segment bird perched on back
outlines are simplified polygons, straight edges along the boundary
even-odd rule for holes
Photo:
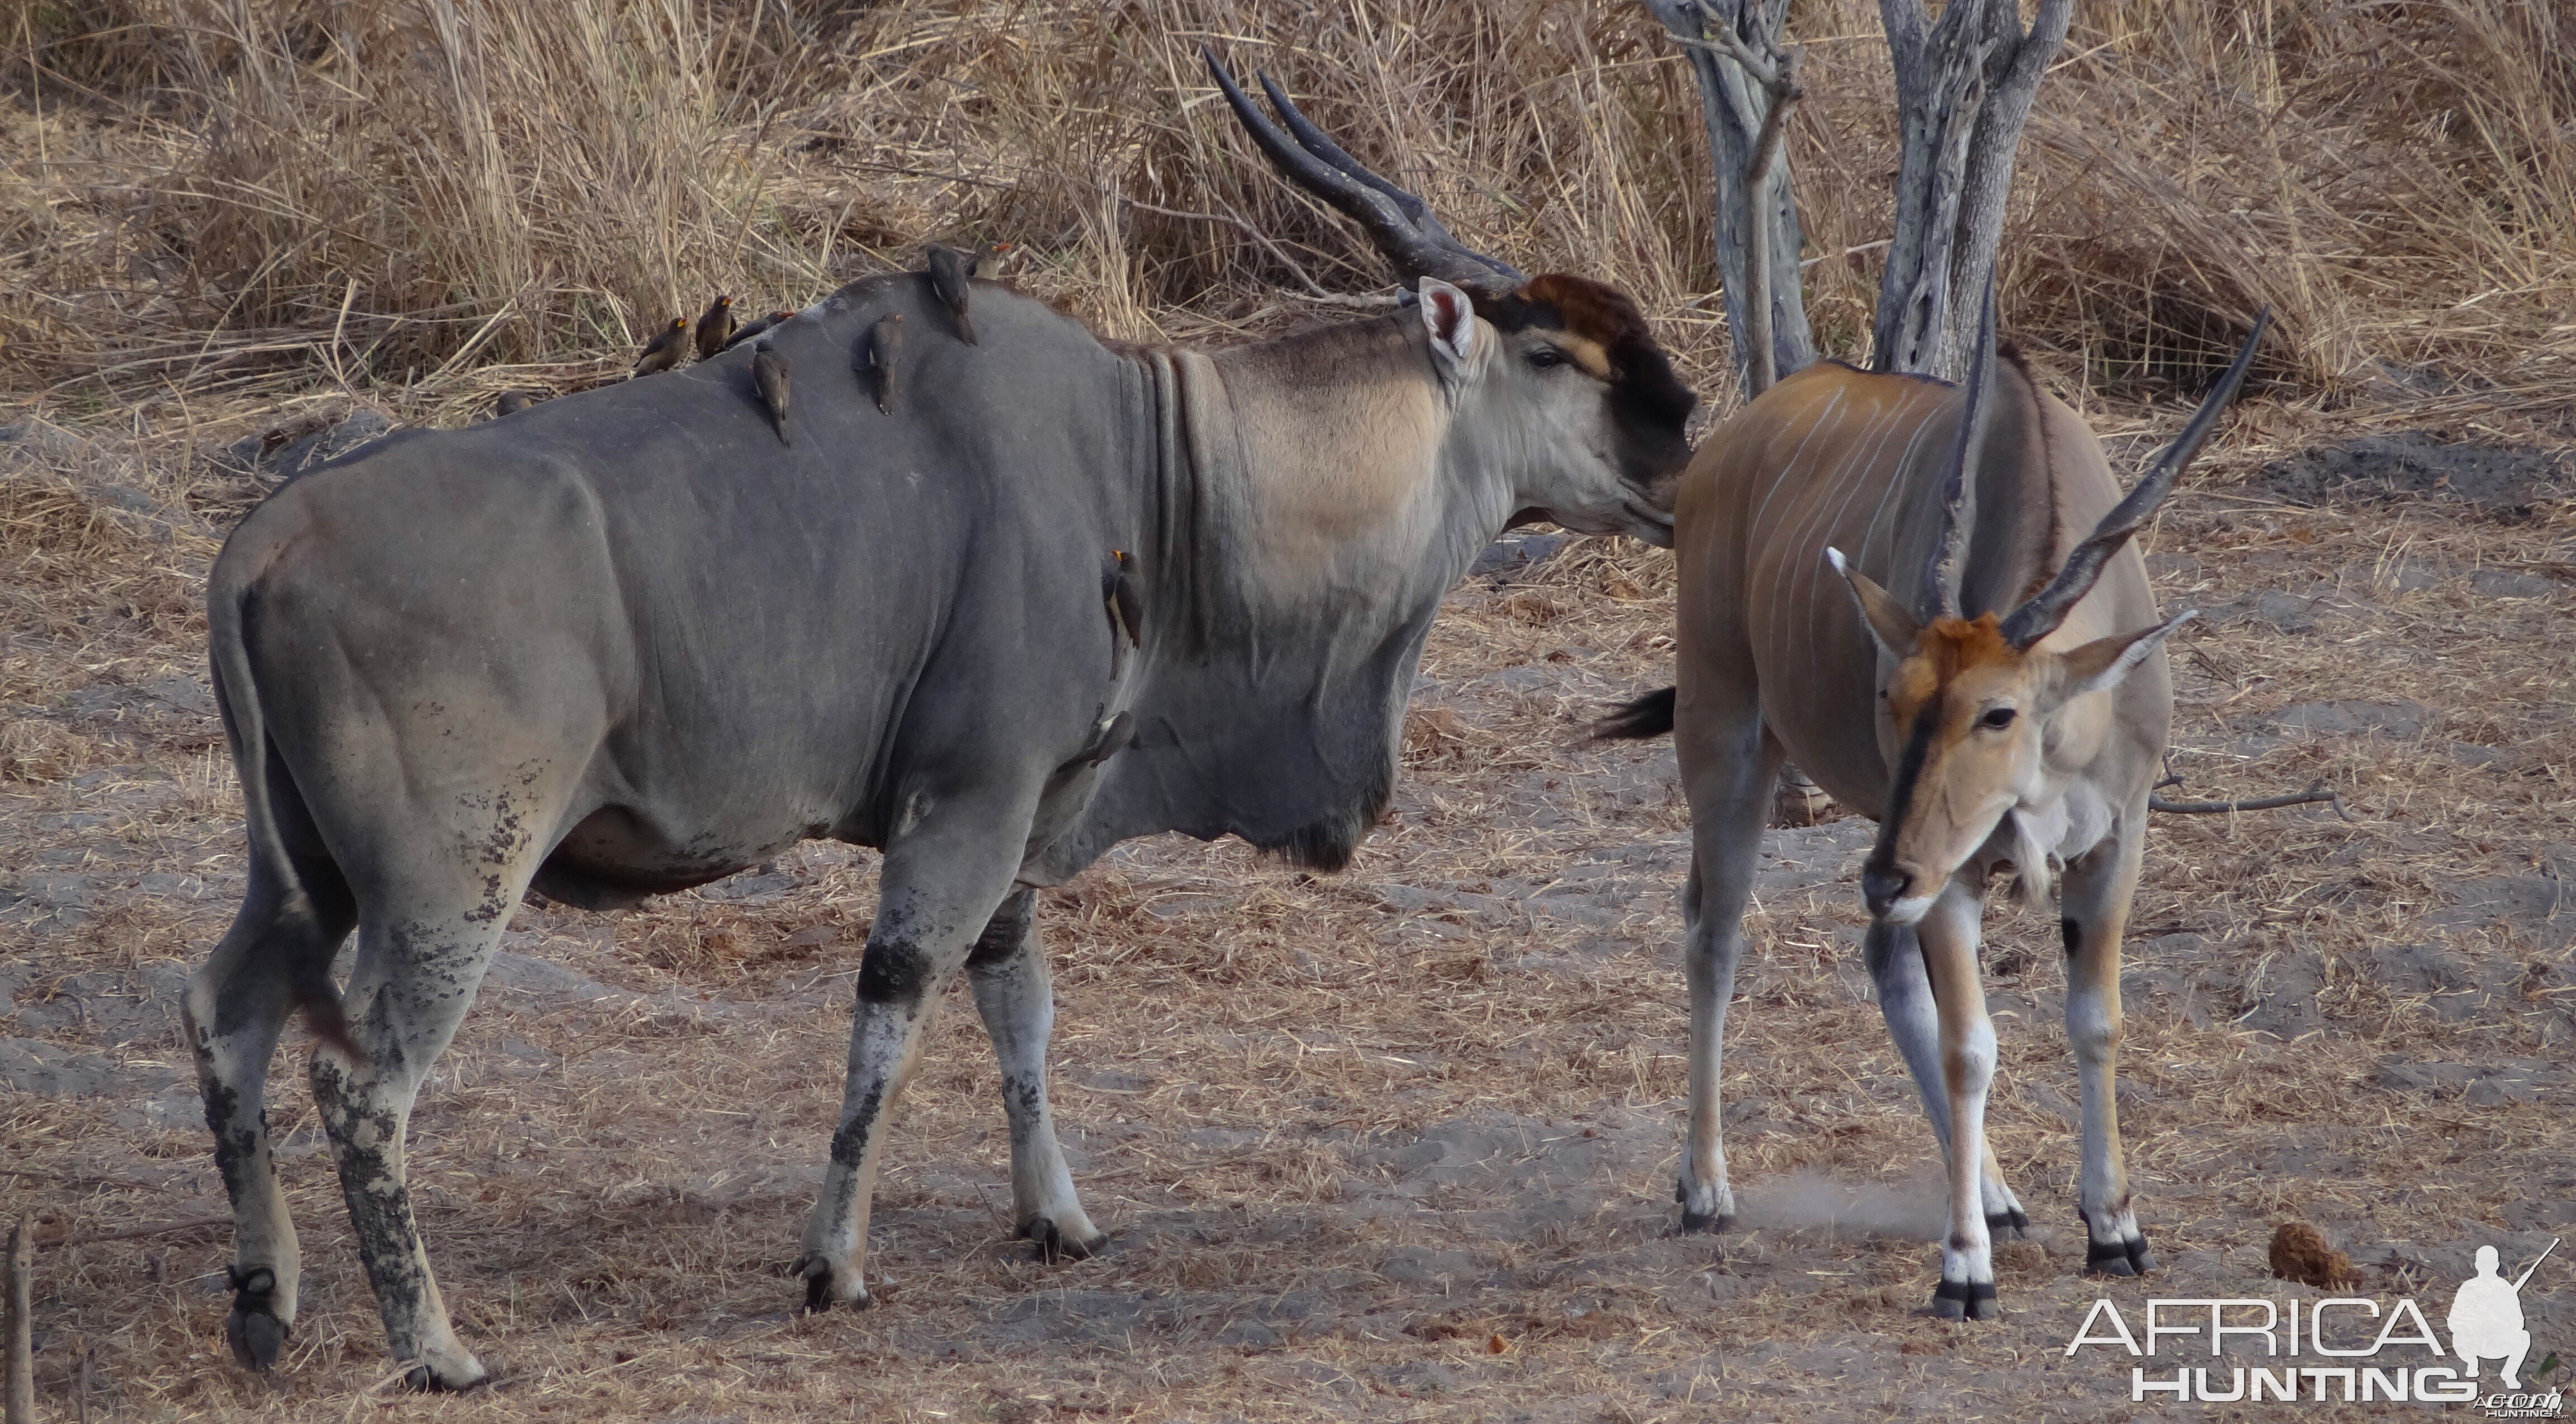
[[[752,371],[754,385],[768,412],[782,445],[792,444],[787,429],[790,396],[788,363],[783,353],[764,340],[756,343],[753,348]]]
[[[889,313],[878,320],[871,328],[864,343],[858,370],[873,380],[875,401],[882,414],[892,415],[895,411],[896,379],[904,317],[899,313]]]
[[[991,244],[971,252],[942,244],[932,244],[927,248],[928,270],[934,294],[950,310],[959,338],[968,344],[979,344],[968,311],[971,296],[970,278],[987,275],[987,264],[992,274],[1000,271],[1002,248]]]
[[[515,414],[530,407],[539,399],[538,393],[526,390],[509,390],[501,393],[494,402],[493,413],[495,417],[504,417]]]
[[[1096,726],[1093,744],[1074,760],[1076,766],[1097,768],[1127,748],[1132,743],[1135,733],[1135,720],[1129,712],[1122,710],[1103,720]]]
[[[770,313],[738,328],[725,343],[724,349],[756,339],[781,323],[792,319],[798,314],[793,311],[782,309]]]
[[[1112,679],[1121,676],[1127,650],[1141,645],[1141,629],[1144,612],[1144,593],[1133,556],[1124,550],[1113,550],[1113,564],[1104,581],[1104,600],[1113,631]]]
[[[1002,274],[1012,249],[1012,244],[1005,242],[984,243],[970,254],[969,275],[976,280],[997,280]]]
[[[689,325],[685,317],[674,317],[667,328],[657,335],[646,345],[632,374],[638,376],[663,372],[676,368],[687,354]]]
[[[712,358],[724,348],[738,326],[731,308],[733,299],[729,294],[719,294],[699,318],[694,329],[695,356],[702,361]]]

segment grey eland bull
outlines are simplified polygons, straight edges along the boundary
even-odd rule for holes
[[[1995,1315],[1990,1232],[2027,1226],[1983,1134],[1996,1045],[1977,971],[1984,890],[2005,869],[2027,903],[2044,904],[2056,867],[2067,968],[2066,1028],[2079,1070],[2082,1116],[2079,1210],[2088,1232],[2088,1270],[2130,1276],[2152,1266],[2125,1180],[2115,1112],[2114,1061],[2120,1037],[2119,947],[2141,862],[2149,798],[2168,738],[2172,696],[2161,643],[2191,612],[2160,619],[2131,537],[2168,492],[2243,379],[2264,321],[2181,435],[2122,498],[2096,440],[2070,409],[2037,387],[2016,355],[1995,356],[1990,298],[1979,352],[1967,386],[1818,362],[1779,383],[1704,441],[1676,491],[1678,685],[1633,702],[1602,724],[1604,736],[1673,735],[1693,823],[1693,860],[1683,897],[1691,1034],[1689,1122],[1677,1189],[1685,1230],[1724,1229],[1733,1217],[1718,1105],[1725,1022],[1773,779],[1787,758],[1846,806],[1881,808],[1879,837],[1864,867],[1865,957],[1887,1023],[1945,1153],[1951,1208],[1933,1309],[1953,1319]]]
[[[264,1077],[287,1017],[300,1005],[319,1031],[311,1083],[393,1355],[418,1387],[470,1387],[486,1370],[450,1327],[405,1187],[404,1136],[416,1090],[461,1020],[522,892],[602,908],[715,880],[811,837],[882,847],[882,899],[860,963],[844,1103],[798,1264],[810,1307],[865,1303],[865,1231],[885,1128],[942,987],[964,968],[1002,1067],[1017,1226],[1049,1253],[1085,1254],[1103,1239],[1078,1201],[1048,1113],[1045,1057],[1053,1006],[1031,898],[1126,838],[1168,831],[1238,837],[1319,868],[1339,868],[1388,803],[1404,704],[1437,603],[1482,546],[1516,517],[1670,542],[1659,496],[1688,458],[1682,427],[1693,402],[1623,294],[1577,276],[1528,277],[1459,245],[1416,200],[1367,173],[1274,94],[1296,138],[1275,131],[1218,70],[1229,99],[1282,171],[1359,218],[1416,286],[1419,304],[1379,318],[1214,352],[1105,343],[1043,303],[988,284],[974,296],[978,344],[959,342],[924,276],[855,282],[765,334],[800,374],[787,447],[752,394],[748,349],[457,431],[402,433],[287,485],[248,516],[216,560],[208,592],[214,683],[247,803],[249,890],[233,926],[189,984],[185,1015],[237,1230],[229,1332],[245,1364],[270,1365],[295,1317],[299,1258],[262,1115]],[[854,357],[880,320],[906,318],[904,399],[889,417]],[[1141,604],[1135,649],[1116,661],[1102,585],[1114,551],[1132,551]],[[353,926],[359,946],[344,990],[329,966]]]

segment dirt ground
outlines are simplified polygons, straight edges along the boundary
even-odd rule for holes
[[[175,1012],[184,975],[225,926],[243,884],[240,810],[202,668],[201,574],[252,487],[202,464],[203,431],[0,431],[0,554],[0,1208],[38,1216],[35,1318],[42,1417],[69,1419],[84,1358],[92,1417],[135,1419],[1027,1420],[2133,1418],[2179,1406],[2131,1402],[2126,1356],[2064,1350],[2098,1296],[2138,1318],[2147,1297],[2320,1298],[2265,1268],[2275,1223],[2309,1220],[2359,1265],[2364,1297],[2416,1296],[2437,1322],[2476,1245],[2499,1246],[2510,1272],[2576,1226],[2576,634],[2576,515],[2565,457],[2464,429],[2353,440],[2256,405],[2152,531],[2159,598],[2206,615],[2176,637],[2178,796],[2260,795],[2326,783],[2344,802],[2241,817],[2159,817],[2129,941],[2122,1116],[2140,1216],[2165,1269],[2148,1283],[2085,1280],[2073,1199],[2075,1093],[2053,925],[1998,903],[1987,919],[2003,1068],[1989,1123],[2036,1232],[2000,1250],[2001,1324],[1964,1328],[1928,1318],[1940,1200],[1932,1141],[1858,964],[1860,818],[1771,833],[1723,1087],[1743,1225],[1723,1237],[1673,1234],[1684,1037],[1675,904],[1688,824],[1668,749],[1579,745],[1580,724],[1614,699],[1669,680],[1671,561],[1639,546],[1545,539],[1520,545],[1451,595],[1408,720],[1399,812],[1339,877],[1298,874],[1231,844],[1136,842],[1044,900],[1058,972],[1056,1107],[1086,1204],[1115,1242],[1103,1259],[1045,1266],[1012,1241],[997,1072],[961,992],[901,1109],[871,1237],[876,1309],[799,1319],[789,1267],[835,1112],[856,963],[872,909],[873,855],[821,844],[726,882],[617,915],[527,907],[413,1122],[411,1181],[458,1327],[502,1379],[467,1398],[420,1400],[395,1389],[291,1036],[270,1110],[306,1252],[305,1315],[274,1380],[237,1372],[221,1339],[228,1228]],[[2576,1355],[2576,1261],[2564,1247],[2524,1292],[2533,1356]],[[2166,410],[2096,421],[2127,454],[2180,420]],[[2311,1418],[2387,1408],[2307,1404]]]

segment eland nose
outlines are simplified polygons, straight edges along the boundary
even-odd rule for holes
[[[1867,907],[1874,916],[1883,915],[1894,902],[1905,895],[1912,887],[1912,875],[1896,868],[1871,865],[1864,867],[1861,882]]]

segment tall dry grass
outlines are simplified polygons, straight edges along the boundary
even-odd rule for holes
[[[1631,287],[1706,386],[1722,371],[1701,135],[1687,71],[1639,6],[1548,0],[1343,0],[1288,8],[1220,0],[1122,0],[1081,8],[986,0],[879,6],[788,0],[42,0],[0,37],[0,386],[78,406],[155,392],[336,383],[434,392],[475,386],[497,363],[565,379],[611,369],[637,333],[726,289],[754,307],[797,301],[961,229],[1008,235],[1032,255],[1022,279],[1123,337],[1272,324],[1314,290],[1359,291],[1383,280],[1372,255],[1258,164],[1202,77],[1197,46],[1276,71],[1355,152],[1432,198],[1460,232],[1528,267],[1576,267]],[[2114,391],[2195,383],[2266,301],[2282,321],[2270,376],[2297,391],[2448,393],[2542,410],[2563,402],[2576,283],[2576,20],[2537,0],[2226,4],[2088,0],[2032,120],[2004,254],[2004,321]],[[1822,345],[1850,355],[1865,338],[1894,160],[1885,52],[1869,0],[1809,0],[1792,18],[1811,82],[1792,142],[1810,248],[1809,299]]]

